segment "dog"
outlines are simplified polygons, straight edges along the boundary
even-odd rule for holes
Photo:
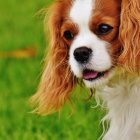
[[[108,110],[107,114],[104,119],[110,123],[109,127],[102,139],[105,140],[140,140],[140,0],[57,0],[50,8],[47,14],[49,14],[49,19],[47,15],[44,22],[46,30],[48,27],[50,31],[50,43],[47,57],[45,58],[46,63],[39,87],[37,93],[32,97],[33,103],[37,106],[35,110],[38,114],[42,114],[47,115],[56,111],[59,111],[62,106],[68,101],[70,101],[70,96],[72,91],[76,86],[79,80],[83,81],[84,85],[91,90],[96,89],[95,98],[99,97],[104,103]]]

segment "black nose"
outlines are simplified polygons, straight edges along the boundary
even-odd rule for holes
[[[88,61],[90,56],[92,52],[93,51],[89,48],[85,47],[81,47],[76,49],[75,48],[74,55],[75,59],[80,63],[87,63],[87,61]]]

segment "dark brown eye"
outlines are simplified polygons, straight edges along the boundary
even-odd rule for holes
[[[109,33],[110,32],[112,32],[110,31],[114,28],[113,27],[107,24],[101,24],[97,27],[96,32],[98,35],[105,35]]]
[[[74,35],[69,31],[65,31],[64,34],[64,38],[69,41],[73,39],[74,37]]]

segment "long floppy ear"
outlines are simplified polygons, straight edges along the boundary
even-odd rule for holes
[[[62,22],[62,16],[60,11],[64,10],[61,8],[61,4],[60,2],[53,5],[50,9],[51,16],[49,17],[49,26],[47,20],[48,18],[46,18],[45,23],[45,27],[48,26],[50,31],[51,37],[50,47],[48,53],[47,57],[45,60],[47,64],[45,66],[44,70],[39,87],[37,93],[32,97],[32,101],[36,106],[35,112],[40,114],[47,115],[54,112],[59,110],[64,104],[67,100],[69,100],[70,93],[74,87],[75,83],[75,80],[72,74],[68,65],[68,48],[67,46],[62,39],[61,36],[60,30]]]
[[[123,48],[123,51],[121,55],[119,60],[121,65],[129,72],[135,74],[140,74],[140,0],[122,0],[121,18],[120,23],[120,40],[122,44]]]

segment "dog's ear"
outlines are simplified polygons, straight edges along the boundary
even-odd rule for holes
[[[74,77],[70,71],[70,69],[68,63],[68,48],[67,46],[62,39],[60,31],[61,26],[62,22],[62,15],[61,13],[63,9],[62,8],[59,2],[50,8],[50,12],[51,14],[49,17],[49,25],[48,22],[48,18],[46,18],[45,23],[45,29],[48,25],[50,32],[51,36],[50,37],[50,46],[48,52],[47,58],[45,60],[47,64],[46,64],[37,93],[33,96],[31,101],[37,106],[35,110],[35,112],[40,114],[47,115],[54,112],[59,110],[64,104],[67,100],[69,100],[70,93],[74,87],[75,83],[75,81]]]
[[[121,55],[119,61],[124,68],[128,71],[134,74],[140,74],[140,0],[122,0],[120,24],[120,40],[122,44],[123,50]]]

